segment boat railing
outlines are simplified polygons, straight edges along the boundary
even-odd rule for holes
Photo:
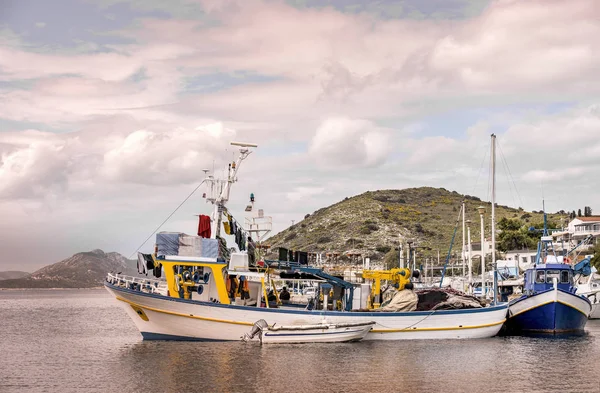
[[[144,292],[160,294],[166,295],[168,287],[166,282],[167,281],[144,277],[137,277],[114,273],[108,273],[106,279],[108,283],[114,285]]]

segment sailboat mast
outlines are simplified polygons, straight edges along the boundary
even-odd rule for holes
[[[465,236],[465,200],[463,200],[462,203],[462,276],[464,279],[465,275],[466,253]]]
[[[494,304],[496,304],[498,291],[497,273],[496,250],[496,229],[495,214],[496,192],[495,176],[496,172],[495,163],[496,165],[496,151],[495,147],[496,141],[496,135],[492,133],[491,137],[492,141],[491,146],[491,154],[492,176],[492,189],[491,224],[492,262],[493,269],[494,289]]]

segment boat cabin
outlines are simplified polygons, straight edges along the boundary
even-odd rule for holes
[[[573,277],[573,269],[571,265],[559,263],[538,264],[533,268],[526,270],[525,275],[525,292],[528,294],[532,294],[552,289],[554,288],[554,282],[556,282],[558,289],[569,292],[575,292],[575,289]]]

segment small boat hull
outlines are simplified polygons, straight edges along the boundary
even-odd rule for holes
[[[509,316],[507,322],[507,329],[509,333],[529,332],[534,333],[552,333],[550,334],[580,332],[584,330],[591,308],[589,300],[575,294],[557,289],[552,289],[533,295],[526,295],[511,302],[509,306]]]
[[[591,311],[589,317],[589,319],[600,319],[600,302],[596,302],[598,303],[593,303],[591,307]]]
[[[360,341],[365,337],[372,328],[375,322],[344,324],[324,324],[297,326],[269,326],[265,323],[261,326],[257,322],[260,340],[264,344],[288,344],[311,343],[339,343]],[[244,337],[244,342],[252,338],[252,336]]]

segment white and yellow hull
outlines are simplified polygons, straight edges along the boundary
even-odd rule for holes
[[[387,313],[383,312],[343,312],[318,310],[310,311],[305,310],[273,309],[222,304],[174,298],[127,289],[106,283],[105,287],[119,302],[130,316],[145,339],[163,339],[237,341],[250,329],[257,320],[264,319],[270,325],[306,325],[322,323],[349,323],[374,321],[376,323],[364,340],[442,339],[486,338],[494,336],[499,332],[506,317],[508,304],[504,303],[493,307],[474,309]]]

